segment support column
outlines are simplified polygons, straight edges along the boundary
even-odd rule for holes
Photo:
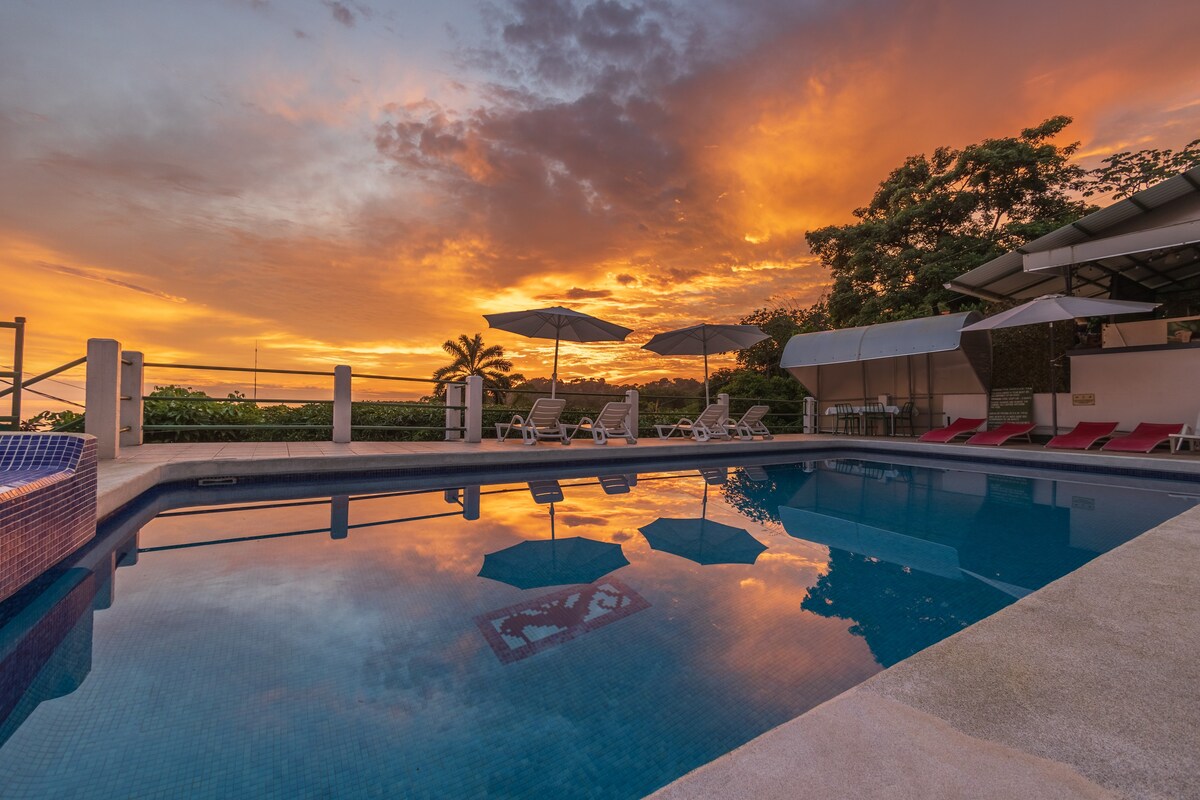
[[[639,393],[637,389],[626,390],[625,397],[630,406],[628,421],[629,428],[636,438],[639,434]]]
[[[351,381],[351,367],[347,365],[339,365],[334,368],[333,436],[331,440],[335,443],[351,443],[351,416],[352,404]]]
[[[121,351],[120,391],[121,397],[119,419],[120,434],[119,439],[120,446],[139,446],[143,444],[144,393],[144,354],[136,351]]]
[[[482,436],[483,378],[475,375],[466,377],[465,398],[466,411],[465,418],[465,441],[469,443],[480,443]]]
[[[119,426],[121,349],[118,341],[110,339],[88,339],[87,344],[87,361],[85,391],[85,432],[97,438],[97,458],[104,460],[116,459],[119,454]]]
[[[463,516],[465,520],[472,521],[480,520],[480,508],[481,486],[477,484],[465,486],[462,492]]]
[[[445,412],[445,441],[457,441],[463,439],[463,431],[457,429],[463,427],[463,413],[461,408],[457,409],[447,408]],[[464,385],[456,384],[446,384],[446,406],[462,406],[464,402]]]
[[[348,538],[349,520],[349,511],[350,499],[348,495],[333,495],[330,501],[330,538],[336,540]]]

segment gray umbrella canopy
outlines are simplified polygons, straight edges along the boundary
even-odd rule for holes
[[[532,338],[555,339],[555,350],[551,397],[555,396],[556,391],[559,341],[585,342],[602,341],[622,341],[633,330],[586,314],[562,307],[552,307],[542,309],[497,313],[484,315],[490,327],[515,333]]]
[[[1161,304],[1140,302],[1077,297],[1057,294],[1040,297],[962,328],[963,332],[982,331],[1036,324],[1050,324],[1050,345],[1052,354],[1054,349],[1054,335],[1053,322],[1090,317],[1127,315],[1153,311]],[[1052,400],[1052,426],[1054,434],[1058,434],[1057,413],[1057,393],[1055,387],[1056,364],[1052,356],[1050,364],[1050,373]]]
[[[1151,312],[1161,304],[1153,303],[1087,298],[1059,295],[1046,295],[962,328],[963,332],[989,330],[1033,324],[1042,324],[1079,318],[1122,315]]]
[[[759,555],[768,548],[752,536],[747,530],[707,520],[706,515],[708,486],[706,482],[701,518],[660,518],[639,529],[653,550],[667,552],[693,561],[701,565],[724,564],[753,564]]]
[[[703,355],[705,374],[705,401],[709,403],[708,355],[745,349],[770,337],[758,327],[751,325],[711,324],[701,324],[655,335],[643,348],[662,355],[674,356],[681,355]]]

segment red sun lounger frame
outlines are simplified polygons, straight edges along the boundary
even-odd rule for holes
[[[976,433],[966,441],[967,444],[980,445],[992,445],[997,446],[1005,444],[1010,438],[1023,436],[1030,442],[1030,435],[1036,426],[1032,423],[1011,423],[1004,423],[993,430]]]
[[[946,443],[960,436],[973,433],[987,421],[985,419],[959,418],[946,427],[932,430],[920,436],[918,441]]]
[[[1054,436],[1044,447],[1051,449],[1064,449],[1087,450],[1099,440],[1109,437],[1118,426],[1118,422],[1080,422],[1069,432]]]
[[[1164,424],[1160,423],[1140,423],[1130,434],[1112,438],[1100,449],[1105,451],[1128,452],[1139,452],[1148,453],[1156,447],[1168,441],[1169,435],[1182,432],[1183,423]]]

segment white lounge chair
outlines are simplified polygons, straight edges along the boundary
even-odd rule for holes
[[[1200,440],[1200,415],[1198,415],[1194,426],[1185,425],[1181,432],[1169,435],[1170,446],[1171,452],[1180,452],[1184,443],[1188,444],[1190,450],[1195,451]]]
[[[768,405],[754,405],[744,413],[740,419],[735,422],[726,420],[725,426],[728,430],[743,440],[752,440],[756,435],[761,437],[765,440],[773,439],[773,436],[762,421],[770,409]]]
[[[581,430],[590,432],[596,444],[607,444],[608,438],[619,437],[624,437],[628,444],[637,444],[636,432],[630,430],[628,423],[631,408],[631,404],[627,402],[608,402],[595,418],[583,417],[577,425],[571,426],[571,439]]]
[[[509,423],[496,423],[497,441],[502,443],[513,431],[519,431],[525,444],[532,445],[544,439],[555,439],[566,445],[570,445],[570,437],[566,425],[559,420],[566,400],[556,399],[538,398],[526,415],[514,415]]]
[[[703,442],[715,438],[731,438],[729,433],[725,426],[727,419],[727,407],[720,404],[710,404],[704,411],[693,420],[682,418],[675,425],[659,424],[655,426],[659,439],[667,439],[677,431],[683,436],[689,435],[697,441]]]

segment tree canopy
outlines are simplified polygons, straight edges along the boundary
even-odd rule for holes
[[[1123,151],[1102,160],[1103,166],[1089,172],[1089,185],[1083,195],[1088,196],[1100,193],[1110,194],[1116,199],[1122,199],[1200,164],[1200,139],[1194,139],[1177,152],[1169,149],[1145,149],[1137,152]]]
[[[450,364],[440,368],[433,373],[433,380],[461,381],[469,376],[481,376],[492,386],[491,393],[498,402],[502,402],[503,390],[512,388],[514,384],[524,380],[523,375],[510,373],[514,365],[505,356],[504,348],[497,345],[485,346],[480,332],[470,336],[461,333],[457,339],[444,342],[442,346],[446,353],[454,358]],[[440,397],[445,395],[445,384],[438,384],[434,395]]]
[[[832,283],[826,304],[832,327],[847,327],[937,314],[941,305],[964,302],[962,297],[945,289],[942,284],[993,257],[1074,220],[1094,209],[1078,196],[1086,181],[1086,172],[1071,161],[1079,143],[1058,144],[1053,141],[1071,122],[1070,117],[1056,116],[1013,137],[991,139],[959,149],[939,147],[930,155],[910,156],[882,182],[868,205],[853,212],[859,221],[846,225],[825,227],[805,234],[812,250],[830,270]]]

